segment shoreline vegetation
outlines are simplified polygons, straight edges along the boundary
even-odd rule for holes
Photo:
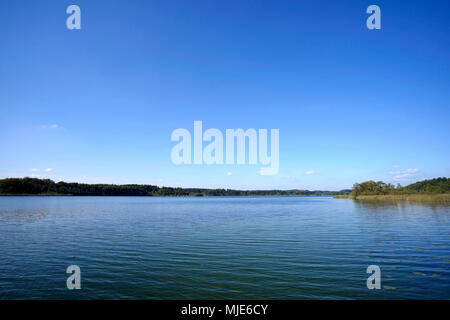
[[[222,189],[187,188],[160,187],[153,185],[147,185],[129,184],[125,185],[103,184],[85,184],[60,182],[56,183],[49,179],[27,178],[9,178],[0,180],[0,196],[172,196],[176,197],[183,196],[191,196],[195,197],[210,196],[329,196],[350,194],[351,190],[347,189],[339,191],[325,191],[317,190],[313,191],[296,189],[288,190],[244,190]]]
[[[422,194],[400,195],[364,195],[355,197],[351,195],[336,195],[332,198],[339,199],[351,199],[365,201],[381,201],[390,202],[405,201],[414,202],[435,203],[450,204],[450,194]]]
[[[420,181],[403,187],[399,185],[396,187],[391,184],[387,184],[381,181],[368,181],[361,183],[355,183],[350,194],[336,195],[333,198],[340,199],[351,199],[364,201],[391,202],[403,201],[427,203],[440,204],[450,204],[450,179],[442,177],[429,180]]]
[[[297,189],[287,190],[244,190],[222,189],[187,188],[160,187],[153,185],[147,185],[129,184],[125,185],[103,184],[87,184],[60,182],[56,183],[49,179],[27,178],[9,178],[0,180],[0,196],[161,196],[184,197],[188,196],[197,197],[230,196],[332,196],[337,199],[351,199],[365,201],[387,201],[391,202],[402,201],[418,202],[440,204],[450,204],[450,178],[438,178],[420,181],[406,186],[394,185],[380,181],[368,181],[354,184],[352,189],[346,189],[338,191],[327,191],[317,190],[313,191]]]

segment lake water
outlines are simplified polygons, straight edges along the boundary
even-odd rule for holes
[[[371,204],[327,197],[241,197],[183,198],[137,197],[0,197],[0,299],[42,298],[47,299],[265,299],[394,299],[405,298],[450,299],[450,207],[401,204]],[[77,264],[81,269],[81,290],[68,290],[66,286],[66,267]],[[366,284],[368,265],[378,265],[381,269],[381,290],[368,290]]]

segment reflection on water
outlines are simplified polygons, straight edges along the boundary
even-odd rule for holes
[[[415,208],[419,210],[424,207],[428,208],[436,212],[448,212],[449,205],[429,203],[424,202],[424,203],[404,201],[377,200],[373,201],[363,200],[352,200],[356,207],[369,210],[372,209],[377,209],[388,210],[392,209],[405,211],[406,210],[411,210]]]
[[[0,197],[0,204],[0,298],[99,299],[122,298],[176,299],[217,298],[266,299],[339,298],[387,299],[410,298],[448,299],[450,290],[450,207],[413,204],[405,202],[391,203],[354,201],[350,199],[333,199],[329,197],[170,198],[110,197]],[[73,264],[80,265],[82,272],[82,290],[66,290],[66,267]],[[382,290],[368,290],[366,286],[366,267],[372,264],[379,265],[382,271]]]

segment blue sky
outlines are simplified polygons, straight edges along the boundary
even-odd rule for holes
[[[167,186],[281,189],[339,189],[351,187],[354,182],[372,179],[404,184],[423,179],[450,175],[450,89],[450,25],[448,18],[450,3],[444,1],[126,1],[1,1],[0,12],[0,177],[36,176],[59,180],[98,183],[147,183]],[[260,176],[259,165],[173,165],[169,154],[176,143],[170,141],[171,132],[179,127],[193,130],[193,120],[202,120],[204,128],[218,128],[224,132],[228,128],[276,128],[280,130],[280,169],[276,176]],[[365,9],[373,3],[381,7],[381,30],[367,30]],[[81,7],[81,30],[68,30],[66,9],[72,3]]]

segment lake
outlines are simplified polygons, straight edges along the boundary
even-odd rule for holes
[[[346,199],[333,199],[329,197],[209,197],[174,198],[164,197],[0,197],[0,299],[9,299],[425,299],[450,299],[450,207],[413,204],[364,203]],[[378,265],[381,270],[381,290],[369,290],[365,284],[369,275],[365,272],[369,265]],[[66,267],[77,264],[81,269],[81,290],[68,290]]]

